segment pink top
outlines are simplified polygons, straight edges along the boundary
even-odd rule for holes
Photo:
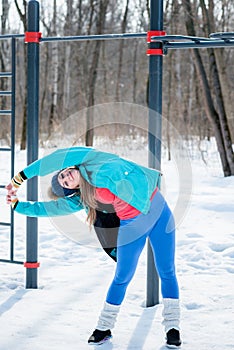
[[[107,204],[112,204],[115,210],[118,217],[122,220],[124,220],[132,218],[140,214],[141,212],[134,207],[119,198],[112,193],[109,189],[105,188],[96,188],[96,200],[102,203]],[[158,189],[158,188],[156,188],[151,197],[151,201]]]

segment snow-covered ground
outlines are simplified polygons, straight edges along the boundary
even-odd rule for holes
[[[224,178],[218,165],[211,160],[207,167],[198,157],[192,157],[187,164],[178,165],[177,161],[168,162],[164,159],[162,163],[163,176],[163,190],[168,201],[175,212],[178,224],[177,235],[177,269],[181,292],[182,315],[181,320],[181,331],[183,342],[182,350],[227,350],[234,349],[234,316],[233,312],[234,296],[234,177]],[[62,234],[63,230],[52,220],[45,218],[39,220],[39,260],[41,264],[38,273],[38,289],[25,289],[25,268],[20,265],[16,265],[0,263],[1,278],[0,291],[0,350],[83,350],[92,348],[86,342],[95,327],[98,316],[104,301],[106,292],[114,272],[115,264],[97,245],[92,237],[93,233],[85,230],[90,237],[85,241],[82,222],[77,216],[74,220],[77,243]],[[127,292],[111,341],[103,345],[94,348],[106,350],[165,350],[161,313],[162,304],[149,308],[145,308],[146,289],[146,248],[141,257],[136,274]],[[15,214],[15,259],[25,261],[25,217]],[[142,147],[129,150],[126,146],[115,150],[120,154],[142,164],[147,164],[147,151]],[[9,258],[9,228],[0,226],[0,258]],[[6,160],[7,155],[3,154],[0,162],[1,184],[9,181],[8,164]],[[5,204],[5,191],[1,189],[0,212],[0,221],[7,221],[9,217],[9,209]],[[17,151],[16,156],[16,172],[25,167],[25,153]],[[24,198],[24,188],[19,195]],[[104,142],[96,147],[104,147]]]

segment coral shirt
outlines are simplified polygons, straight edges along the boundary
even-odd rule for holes
[[[96,188],[96,200],[102,203],[107,204],[112,204],[118,217],[122,220],[124,220],[132,218],[140,214],[141,212],[126,202],[122,200],[112,193],[109,189],[105,188]],[[157,187],[151,197],[151,201],[157,191]]]

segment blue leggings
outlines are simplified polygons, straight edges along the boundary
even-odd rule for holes
[[[163,298],[179,298],[179,290],[175,270],[174,260],[175,250],[175,228],[173,216],[166,202],[158,190],[152,201],[150,210],[147,215],[141,214],[132,219],[120,221],[120,226],[118,235],[117,264],[114,278],[108,291],[106,301],[111,304],[120,305],[124,298],[128,286],[134,275],[137,265],[139,257],[144,247],[147,236],[149,239],[152,247],[154,258],[156,268],[161,281],[161,290]]]

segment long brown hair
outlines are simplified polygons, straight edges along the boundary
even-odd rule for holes
[[[85,180],[81,173],[80,174],[80,178],[79,189],[77,189],[77,193],[78,195],[79,193],[82,204],[88,209],[87,222],[91,225],[93,225],[96,219],[96,213],[97,203],[95,197],[95,187]],[[57,200],[59,197],[55,195],[53,191],[51,186],[50,186],[47,193],[49,198],[55,200]]]
[[[97,202],[95,198],[95,187],[85,180],[81,173],[80,174],[80,197],[82,202],[85,207],[88,207],[88,212],[87,221],[90,225],[94,224],[94,223],[96,219],[96,214]]]

